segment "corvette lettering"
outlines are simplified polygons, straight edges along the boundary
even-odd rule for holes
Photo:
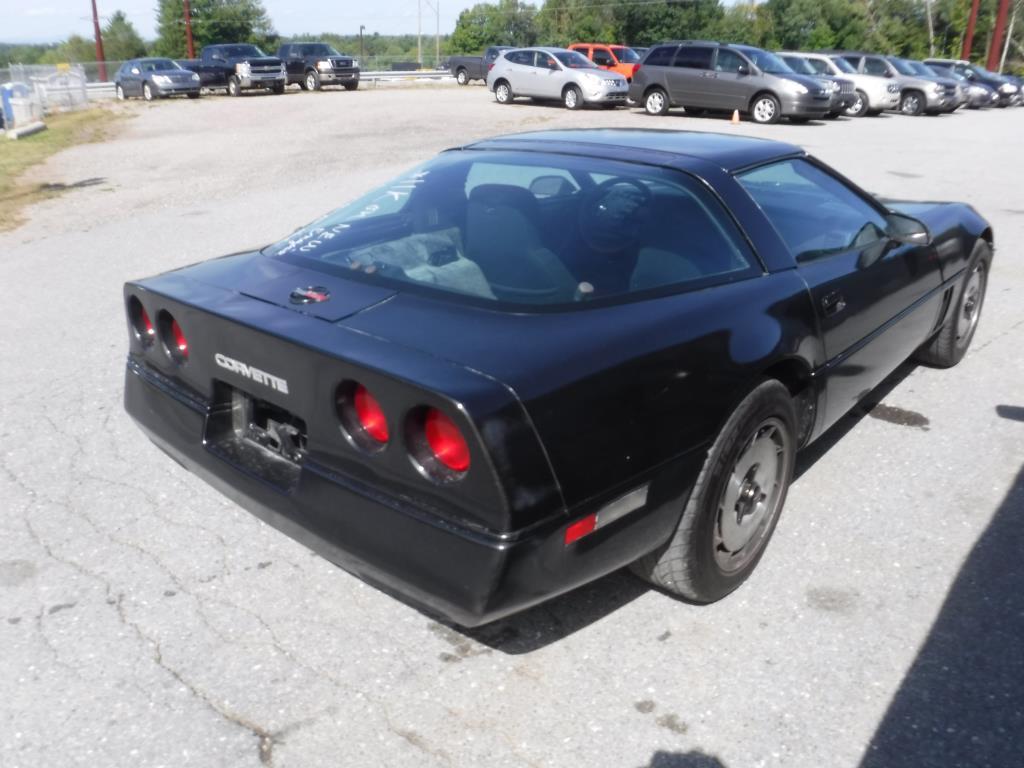
[[[255,382],[269,387],[283,394],[289,394],[288,385],[286,380],[219,353],[215,353],[214,357],[217,365]]]

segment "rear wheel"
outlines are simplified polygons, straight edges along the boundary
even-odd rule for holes
[[[918,350],[916,356],[921,362],[939,367],[951,367],[961,361],[970,345],[979,322],[987,287],[988,272],[991,264],[991,249],[986,241],[980,239],[975,246],[965,275],[955,294],[945,321],[937,335]]]
[[[865,92],[857,90],[855,94],[855,100],[853,105],[846,110],[846,114],[852,117],[862,117],[866,115],[870,108],[870,103]]]
[[[309,70],[305,75],[304,79],[305,89],[309,91],[318,91],[321,87],[321,83],[320,78],[317,72],[313,70]]]
[[[468,73],[465,68],[459,68],[456,73],[456,80],[459,85],[468,85],[469,81]]]
[[[495,89],[494,92],[496,101],[501,104],[510,104],[513,100],[514,96],[507,81],[503,80],[499,80],[495,85]]]
[[[649,115],[660,116],[667,114],[669,110],[669,100],[665,91],[659,88],[655,88],[648,92],[644,97],[643,105],[645,110]]]
[[[761,124],[773,124],[778,122],[781,118],[781,107],[777,98],[774,95],[767,93],[756,96],[751,105],[750,115],[755,122]]]
[[[796,416],[790,392],[776,379],[762,382],[737,406],[713,444],[687,502],[675,533],[667,543],[630,566],[634,572],[657,586],[694,602],[709,603],[723,598],[738,587],[755,568],[770,539],[782,509],[792,476],[796,450]]]
[[[563,102],[565,107],[570,110],[576,110],[581,108],[584,104],[582,93],[578,87],[574,85],[568,85],[563,92]]]

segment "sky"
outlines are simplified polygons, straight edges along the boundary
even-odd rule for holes
[[[377,32],[384,34],[414,34],[417,29],[417,0],[373,0],[369,2],[326,0],[262,0],[278,33],[285,35],[326,32],[342,34],[357,34],[362,23],[366,28],[366,34]],[[0,0],[0,42],[57,42],[74,33],[86,37],[92,37],[91,0]],[[118,10],[123,10],[144,39],[155,38],[156,0],[96,0],[101,21]],[[459,11],[474,4],[476,0],[419,0],[422,4],[422,30],[424,35],[433,34],[437,23],[435,13],[431,6],[440,4],[440,29],[442,34],[453,31]]]

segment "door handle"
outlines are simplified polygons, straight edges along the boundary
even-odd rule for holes
[[[845,298],[840,292],[836,291],[825,295],[821,300],[821,306],[825,316],[832,316],[841,312],[846,308],[846,303]]]

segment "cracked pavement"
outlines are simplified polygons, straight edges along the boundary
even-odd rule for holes
[[[617,766],[663,768],[868,765],[898,738],[907,765],[1009,765],[1024,753],[1023,568],[1016,533],[1024,507],[1024,319],[1019,145],[1024,108],[916,119],[893,116],[806,126],[730,126],[727,121],[518,105],[500,108],[483,88],[430,87],[132,105],[114,140],[64,151],[31,173],[39,184],[102,180],[31,208],[28,224],[0,236],[0,279],[5,295],[0,356],[0,767],[73,766]],[[889,197],[966,200],[993,222],[997,247],[987,302],[973,349],[960,366],[947,372],[907,365],[808,452],[769,551],[751,580],[728,600],[708,607],[685,606],[620,572],[522,615],[469,632],[440,624],[313,555],[214,492],[154,448],[124,414],[121,403],[126,333],[121,294],[123,281],[269,242],[447,146],[505,131],[572,125],[735,131],[800,143],[871,191]],[[986,637],[949,620],[944,601],[965,591]],[[1000,562],[998,577],[976,567],[981,539],[985,560]],[[970,704],[941,708],[954,689]],[[925,736],[945,745],[943,755],[928,751]]]

